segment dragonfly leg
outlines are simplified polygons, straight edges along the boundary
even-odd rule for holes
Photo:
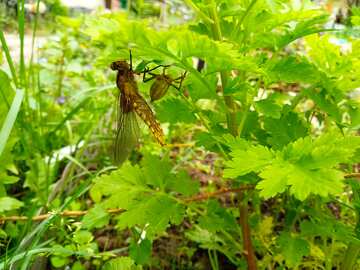
[[[187,72],[186,70],[181,76],[173,80],[173,82],[179,83],[179,85],[178,86],[172,83],[171,84],[172,88],[173,87],[179,91],[180,91],[184,78],[185,79]]]
[[[155,70],[161,67],[165,68],[164,69],[164,70],[169,67],[171,66],[169,65],[157,65],[156,67],[149,69],[147,68],[143,71],[146,72],[150,72]]]
[[[130,67],[130,71],[132,71],[132,54],[131,49],[129,49],[129,53]]]
[[[157,75],[148,71],[146,68],[143,72],[143,82],[147,82],[153,80],[155,78],[156,78]],[[150,74],[151,76],[150,78],[146,78],[146,74]]]

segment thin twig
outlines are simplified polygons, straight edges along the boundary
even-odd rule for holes
[[[59,216],[64,217],[78,217],[86,215],[89,212],[86,210],[84,211],[64,211],[60,213],[59,212]],[[29,220],[29,217],[25,216],[10,216],[8,217],[1,217],[0,220],[0,224],[6,221],[25,221]],[[48,213],[46,214],[38,215],[31,218],[32,221],[41,221],[46,219],[55,213]],[[108,209],[107,211],[109,214],[113,214],[120,213],[125,211],[124,209],[116,208],[112,209]]]
[[[188,198],[184,199],[185,202],[200,201],[219,196],[224,195],[230,193],[238,193],[243,191],[246,190],[254,189],[254,186],[252,185],[246,185],[248,186],[244,186],[237,188],[223,188],[217,191],[213,192],[205,193],[193,196],[193,197]]]
[[[350,174],[346,174],[345,177],[346,178],[356,178],[360,179],[360,173],[348,173]]]

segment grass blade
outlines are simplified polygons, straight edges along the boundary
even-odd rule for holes
[[[24,96],[24,91],[19,89],[18,89],[15,96],[10,109],[5,120],[1,130],[0,133],[0,157],[5,147],[7,141],[12,129],[20,109]]]
[[[18,81],[14,64],[8,47],[7,44],[4,34],[2,30],[0,30],[0,39],[1,45],[5,54],[5,56],[7,60],[12,76],[14,82],[16,87],[19,88]]]

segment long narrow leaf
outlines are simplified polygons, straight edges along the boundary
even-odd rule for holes
[[[5,54],[5,56],[7,60],[12,76],[14,82],[17,88],[18,86],[19,88],[18,81],[14,64],[8,47],[7,44],[4,34],[2,30],[0,30],[0,39],[1,45]]]
[[[20,109],[24,96],[24,91],[19,89],[18,89],[15,96],[10,109],[5,120],[0,132],[0,157],[5,147],[7,141],[12,129]]]

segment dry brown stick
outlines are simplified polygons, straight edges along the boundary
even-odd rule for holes
[[[60,213],[59,212],[59,216],[64,217],[76,217],[83,216],[89,212],[86,210],[84,211],[64,211]],[[29,220],[29,217],[23,216],[11,216],[7,217],[0,217],[0,224],[6,221],[25,221]],[[56,212],[52,213],[49,213],[35,216],[30,219],[33,221],[39,221],[44,220],[48,218]],[[114,214],[119,213],[126,211],[124,209],[116,208],[112,209],[105,210],[110,214]]]
[[[360,173],[348,173],[350,174],[346,174],[345,177],[346,178],[356,178],[360,179]]]

